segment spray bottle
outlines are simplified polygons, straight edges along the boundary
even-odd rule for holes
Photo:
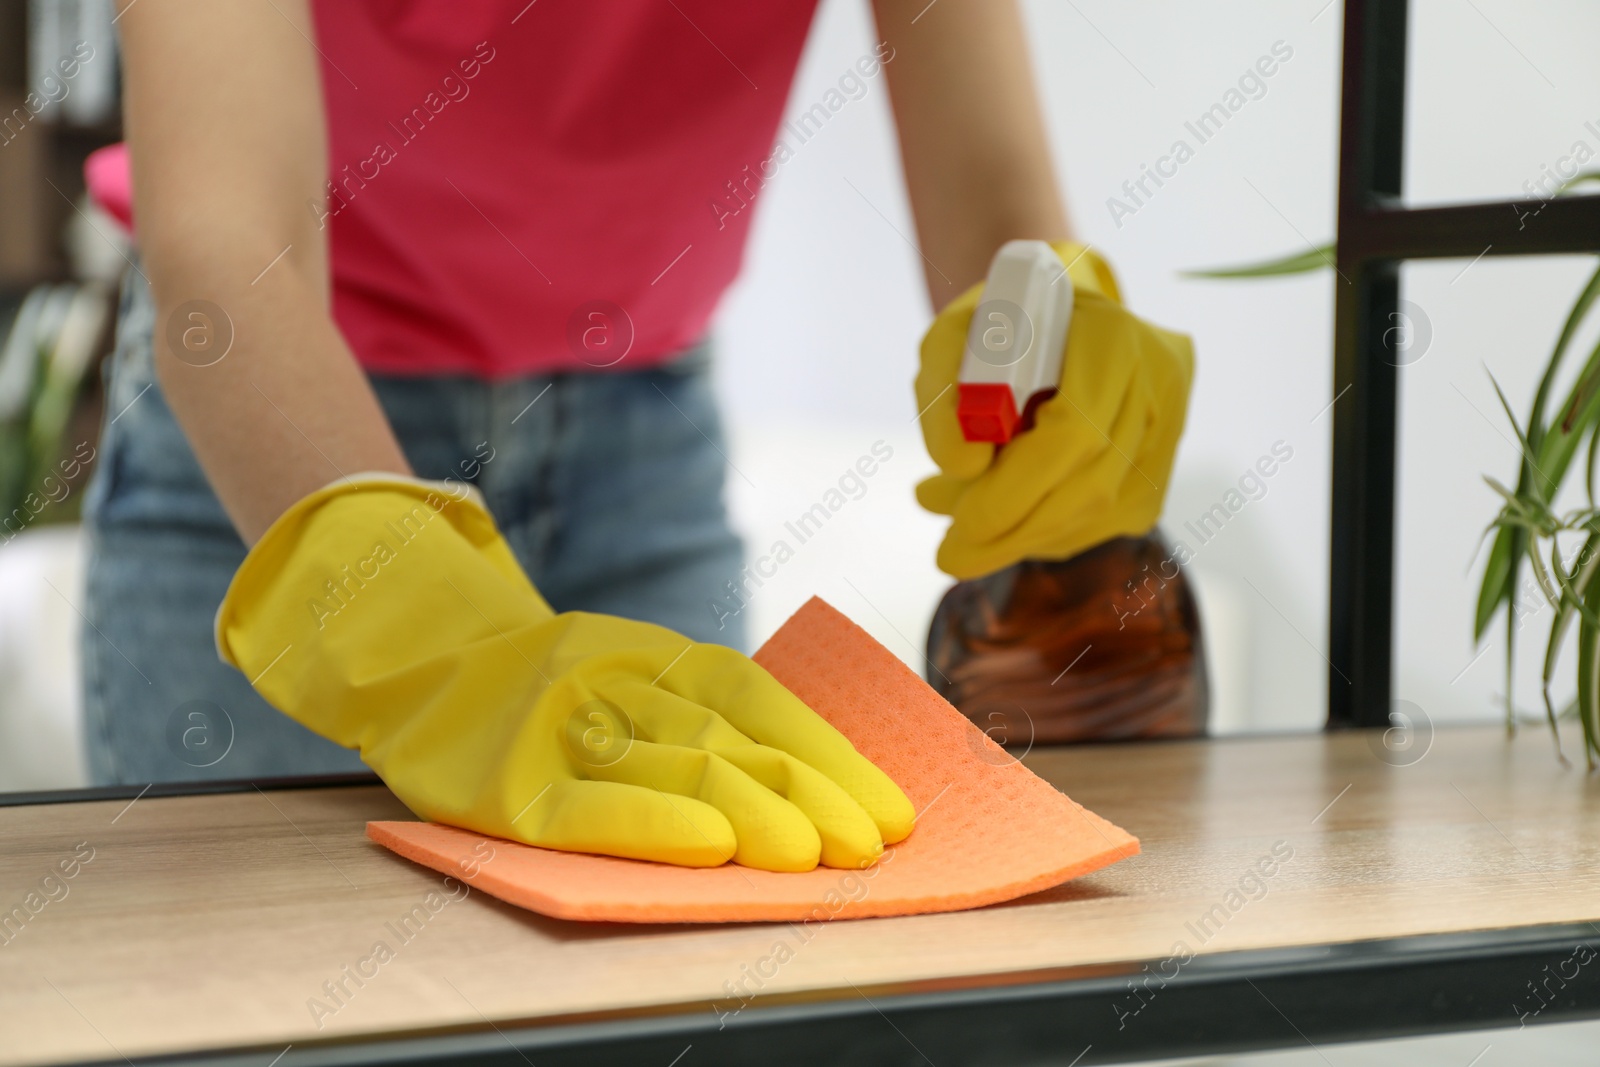
[[[1208,717],[1208,688],[1199,615],[1190,586],[1159,532],[1116,538],[1062,561],[1026,560],[985,577],[959,582],[943,597],[931,623],[927,648],[929,684],[995,740],[1015,750],[1043,743],[1203,735]],[[958,414],[965,439],[1003,445],[1031,427],[1038,406],[1058,391],[1073,305],[1072,284],[1055,252],[1043,241],[1011,241],[995,255],[970,330],[958,380]]]

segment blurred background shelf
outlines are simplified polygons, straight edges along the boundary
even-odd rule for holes
[[[120,75],[111,0],[0,0],[0,790],[84,784],[76,655],[84,553],[78,518],[103,413],[99,367],[111,348],[116,286],[131,249],[119,226],[88,203],[83,166],[90,153],[121,140]]]
[[[70,279],[82,267],[72,249],[72,220],[84,210],[83,162],[92,151],[121,139],[119,68],[110,0],[0,0],[0,290],[26,289],[42,281]],[[60,70],[66,60],[71,77]]]

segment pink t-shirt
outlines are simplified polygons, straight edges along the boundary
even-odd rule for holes
[[[752,211],[816,0],[475,0],[314,0],[330,144],[327,204],[306,206],[330,230],[335,319],[362,365],[384,373],[461,373],[490,378],[545,371],[648,365],[699,340],[721,295],[738,271]],[[102,160],[96,197],[116,212],[116,164]]]

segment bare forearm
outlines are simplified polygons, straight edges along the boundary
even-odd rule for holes
[[[321,201],[326,172],[325,129],[308,0],[120,0],[125,65],[125,115],[133,172],[138,241],[158,309],[154,341],[156,371],[164,393],[214,489],[245,541],[253,543],[292,502],[341,476],[376,470],[404,472],[409,469],[370,387],[330,318],[327,243],[312,205]]]
[[[162,390],[226,511],[246,543],[254,543],[274,519],[298,499],[339,477],[370,471],[410,471],[368,383],[335,328],[318,289],[287,256],[252,286],[250,266],[235,262],[233,276],[196,278],[182,265],[150,264],[158,311],[155,363]],[[218,362],[209,362],[230,339],[232,345]]]
[[[1020,13],[1012,0],[941,0],[930,8],[924,0],[873,0],[879,33],[896,51],[885,68],[930,297],[936,309],[985,276],[993,252],[1008,239],[1027,238],[1053,240],[1072,236],[1051,162]]]

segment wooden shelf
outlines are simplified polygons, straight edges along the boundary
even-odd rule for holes
[[[1383,1030],[1380,1008],[1358,1007],[1415,945],[1455,960],[1437,979],[1491,982],[1468,1007],[1441,1007],[1437,984],[1414,989],[1404,1017],[1415,1026],[1518,1025],[1513,1007],[1536,974],[1493,962],[1510,938],[1529,952],[1567,936],[1554,925],[1600,920],[1600,778],[1559,766],[1544,730],[1440,729],[1414,765],[1390,765],[1375,732],[1036,751],[1026,762],[1076,799],[1142,837],[1144,854],[1095,875],[1010,905],[957,914],[830,923],[806,941],[788,924],[656,927],[572,924],[541,918],[468,890],[401,942],[394,925],[431,892],[450,893],[439,876],[386,852],[363,837],[366,820],[409,817],[381,786],[360,786],[28,805],[0,809],[0,906],[10,909],[81,845],[94,855],[0,952],[0,1064],[117,1061],[234,1048],[261,1065],[292,1043],[294,1064],[375,1062],[403,1050],[444,1062],[499,1062],[513,1044],[555,1043],[594,1062],[620,1039],[696,1045],[696,1064],[726,1061],[765,1024],[791,1027],[771,1063],[804,1062],[852,1026],[908,1052],[887,1020],[943,1047],[926,1050],[941,1067],[967,1062],[958,1034],[936,1036],[980,998],[988,1048],[1038,1032],[1064,1049],[1086,1031],[1067,1007],[1077,1004],[1107,1033],[1083,1064],[1115,1053],[1117,1040],[1155,1042],[1233,973],[1249,1003],[1205,1013],[1171,1038],[1175,1050],[1212,1048],[1301,1043],[1277,1012],[1329,1040]],[[340,1003],[324,990],[385,940],[395,956]],[[1600,979],[1586,980],[1534,1021],[1600,1013]],[[782,942],[795,950],[746,1004],[729,992]],[[1184,971],[1120,1028],[1146,966]],[[1033,1018],[1042,996],[1060,997],[1061,1010]],[[1198,959],[1182,968],[1169,963],[1181,942]],[[566,1062],[550,1044],[536,1062]]]

